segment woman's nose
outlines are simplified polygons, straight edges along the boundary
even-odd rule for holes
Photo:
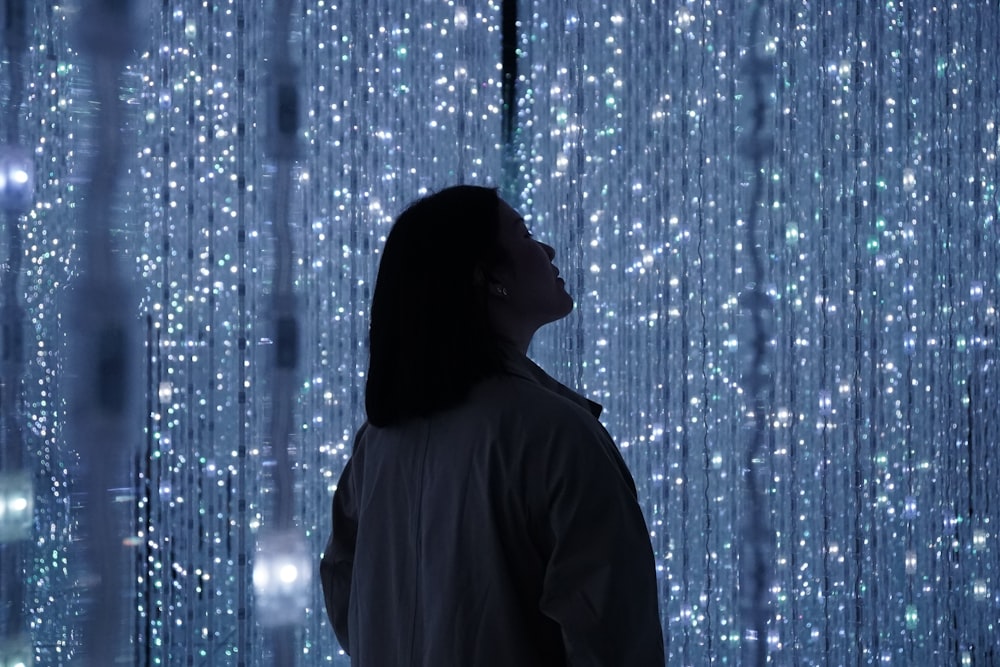
[[[555,255],[555,251],[553,247],[545,243],[539,242],[542,247],[550,260],[554,259]]]

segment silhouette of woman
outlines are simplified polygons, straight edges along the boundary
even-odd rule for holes
[[[367,421],[359,431],[333,500],[332,534],[320,566],[328,616],[353,666],[518,667],[574,665],[647,667],[665,664],[652,550],[632,478],[612,439],[597,420],[601,407],[554,381],[524,355],[537,328],[570,314],[574,305],[554,264],[554,248],[533,239],[520,215],[489,188],[457,185],[416,201],[398,217],[385,243],[371,307],[370,361],[366,390]]]

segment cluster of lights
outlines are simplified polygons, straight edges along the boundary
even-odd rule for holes
[[[270,2],[221,0],[207,13],[201,0],[178,0],[151,12],[148,41],[129,65],[127,133],[141,120],[113,227],[124,261],[141,274],[148,408],[136,470],[136,630],[153,663],[264,664],[261,624],[273,618],[302,620],[300,664],[347,664],[331,634],[313,572],[329,528],[329,500],[363,414],[366,318],[379,252],[392,217],[414,196],[459,181],[504,184],[538,236],[551,243],[577,306],[573,316],[539,333],[532,354],[552,374],[605,404],[604,420],[633,470],[653,535],[671,663],[735,662],[743,639],[736,597],[743,432],[749,416],[738,384],[745,348],[738,296],[746,287],[746,178],[736,146],[748,116],[738,49],[750,42],[743,8],[717,2],[615,7],[587,1],[519,3],[521,53],[512,185],[502,179],[500,3],[426,3],[407,13],[390,2],[309,4],[298,18],[302,128],[292,223],[304,377],[295,389],[295,496],[305,535],[281,545],[258,533],[271,492],[263,440],[272,341],[266,295],[271,274],[263,105]],[[775,409],[765,417],[773,443],[766,455],[768,509],[777,529],[775,619],[766,640],[776,662],[841,664],[936,651],[941,661],[978,665],[997,628],[988,619],[998,600],[996,481],[976,474],[995,465],[990,406],[996,403],[997,195],[997,16],[916,0],[856,16],[831,11],[831,1],[780,6],[764,29],[778,66],[762,235],[775,307]],[[64,446],[61,292],[78,270],[79,175],[93,106],[81,90],[68,10],[39,13],[28,71],[42,74],[23,103],[32,153],[0,147],[0,208],[25,213],[24,308],[40,344],[30,347],[24,386],[25,424],[36,432],[28,455],[46,489],[5,496],[4,517],[37,512],[29,611],[40,663],[70,661],[74,621],[61,593],[73,587],[73,460]],[[933,628],[958,627],[952,644]],[[10,535],[26,536],[23,515]]]

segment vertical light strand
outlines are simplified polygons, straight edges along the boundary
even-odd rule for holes
[[[837,296],[829,305],[824,302],[824,320],[830,324],[830,335],[837,335],[839,322],[834,309],[851,302],[854,318],[854,330],[847,329],[847,340],[854,338],[856,345],[842,350],[851,367],[847,376],[853,375],[853,421],[845,449],[850,458],[850,474],[844,476],[841,487],[851,500],[842,534],[846,537],[843,547],[848,620],[858,646],[856,662],[871,655],[873,642],[870,633],[878,622],[869,615],[879,607],[867,603],[866,598],[877,591],[870,569],[872,562],[864,545],[875,525],[869,510],[876,502],[876,473],[885,469],[889,457],[882,457],[876,417],[877,403],[876,371],[879,360],[864,353],[876,347],[878,325],[876,285],[880,275],[870,269],[879,262],[854,257],[854,247],[868,226],[864,219],[851,216],[847,206],[852,196],[862,194],[841,184],[845,177],[853,172],[851,153],[842,147],[853,136],[846,124],[866,109],[863,98],[849,96],[863,78],[859,62],[851,59],[846,49],[854,40],[845,26],[851,14],[845,11],[842,19],[831,22],[830,38],[825,45],[833,74],[825,106],[822,145],[840,147],[824,165],[823,174],[830,173],[830,186],[822,203],[830,211],[824,220],[829,242],[836,250],[830,254],[831,293]],[[873,205],[880,205],[877,185],[883,158],[877,148],[885,144],[880,125],[873,129],[873,159],[875,163],[869,192]],[[837,267],[853,263],[855,270],[846,290],[838,289]],[[838,243],[838,221],[845,218],[852,221],[852,234]],[[838,115],[837,111],[849,99],[857,113]],[[876,60],[874,74],[884,71],[890,77],[891,65],[880,68]],[[878,24],[888,23],[883,15],[878,17]],[[886,31],[880,41],[884,43],[890,38]],[[856,298],[849,299],[852,287]]]
[[[837,613],[838,588],[842,587],[841,573],[843,558],[836,521],[831,510],[844,478],[833,464],[834,452],[838,452],[844,429],[835,430],[835,399],[840,399],[840,392],[835,390],[838,380],[831,366],[837,339],[832,335],[826,302],[833,290],[827,286],[831,259],[830,216],[825,200],[829,187],[822,166],[825,162],[822,114],[828,104],[828,86],[824,86],[817,95],[822,101],[810,110],[792,106],[796,121],[804,127],[796,142],[811,159],[804,164],[807,180],[794,198],[802,204],[805,236],[814,250],[813,271],[807,273],[802,298],[807,307],[811,296],[815,294],[814,301],[819,368],[812,396],[804,394],[807,430],[814,419],[819,441],[806,439],[818,452],[819,497],[817,505],[820,528],[817,548],[818,572],[817,593],[819,604],[813,607],[818,618],[813,624],[816,642],[824,655],[836,662],[837,654],[828,632],[839,623],[850,626],[843,621],[843,612]],[[798,25],[800,21],[813,27],[801,37],[797,72],[806,82],[810,73],[824,79],[825,33],[818,24],[817,8],[802,2],[796,15]]]
[[[272,332],[275,349],[270,444],[275,461],[274,480],[275,504],[273,512],[277,526],[281,530],[290,528],[293,520],[293,495],[292,466],[289,456],[289,433],[291,429],[292,407],[291,395],[298,354],[298,324],[293,286],[294,256],[290,220],[292,169],[297,152],[297,140],[299,108],[296,68],[289,58],[288,47],[292,7],[291,0],[283,0],[275,6],[274,51],[270,58],[269,85],[268,152],[276,167],[273,198],[274,273],[271,298],[273,313]]]
[[[965,537],[964,523],[971,519],[967,475],[958,474],[939,483],[929,473],[927,462],[934,460],[953,471],[968,470],[967,445],[961,435],[968,430],[967,414],[943,424],[938,418],[938,408],[962,414],[952,406],[956,394],[966,394],[975,342],[969,336],[969,355],[963,360],[960,355],[949,368],[938,369],[927,363],[926,329],[955,330],[967,302],[962,296],[953,304],[941,304],[937,298],[939,291],[958,295],[957,284],[964,279],[964,270],[956,265],[950,248],[961,244],[949,228],[931,224],[924,252],[913,258],[904,345],[910,366],[917,370],[910,383],[908,399],[927,386],[952,387],[934,400],[918,402],[907,410],[911,451],[915,456],[910,511],[903,514],[907,519],[907,554],[917,554],[918,572],[921,568],[919,545],[933,536],[941,524],[950,545],[943,545],[942,558],[933,560],[929,569],[942,584],[942,596],[928,596],[915,577],[909,577],[906,595],[906,657],[911,662],[923,652],[954,651],[961,643],[958,619],[968,592],[965,584],[965,554],[953,547]],[[964,85],[954,76],[956,51],[951,38],[927,44],[927,60],[915,61],[911,97],[914,103],[939,111],[935,114],[914,112],[915,125],[936,139],[938,145],[906,162],[902,186],[912,204],[910,222],[916,230],[934,220],[956,218],[960,215],[960,184],[951,166],[953,155],[961,153],[962,141],[956,137],[960,116],[954,112]],[[946,29],[949,11],[913,17],[912,28],[917,40],[924,31],[936,34]],[[940,618],[956,637],[925,636],[918,630],[933,618]],[[931,507],[952,505],[940,519]],[[955,610],[950,614],[940,615],[941,608]]]
[[[828,131],[823,144],[842,146],[842,156],[830,163],[837,169],[830,194],[834,203],[829,224],[831,241],[839,251],[831,256],[830,274],[837,276],[839,266],[856,266],[854,275],[838,293],[834,308],[844,308],[853,301],[856,315],[853,336],[859,343],[842,351],[856,375],[854,422],[845,450],[851,452],[852,472],[844,477],[844,491],[852,500],[853,522],[845,526],[845,554],[850,565],[847,570],[850,616],[859,648],[855,660],[874,659],[882,619],[876,617],[881,607],[868,601],[880,594],[877,578],[881,571],[876,544],[881,523],[874,509],[880,501],[878,485],[891,464],[880,429],[878,371],[881,360],[879,296],[878,287],[885,272],[879,271],[878,244],[866,245],[867,256],[860,253],[859,241],[879,227],[878,219],[853,215],[866,200],[877,214],[887,215],[881,195],[881,179],[885,169],[885,147],[893,145],[884,129],[892,113],[879,98],[891,89],[894,79],[891,47],[884,47],[870,67],[874,77],[883,76],[882,82],[865,76],[866,63],[858,57],[851,45],[860,44],[849,29],[849,21],[861,18],[845,11],[833,44],[839,65],[835,81],[836,91],[830,98]],[[860,122],[871,138],[873,165],[868,174],[858,173],[865,154],[857,155],[848,148],[856,145],[850,123]],[[871,39],[884,45],[892,42],[890,8],[876,19]],[[846,239],[838,240],[838,214],[852,221],[852,232]],[[835,333],[840,323],[833,308],[826,308]],[[838,114],[838,107],[850,102],[854,114]],[[871,90],[871,96],[860,94],[862,86]],[[850,188],[840,184],[849,178]]]
[[[919,462],[920,443],[914,436],[915,409],[913,387],[915,382],[914,339],[912,332],[916,327],[914,284],[920,261],[920,243],[924,240],[913,237],[914,228],[925,209],[916,200],[916,175],[912,166],[920,159],[911,137],[921,125],[922,115],[916,107],[922,96],[917,92],[912,71],[921,65],[915,60],[908,57],[902,60],[901,97],[903,116],[899,136],[902,164],[891,184],[905,193],[900,213],[903,264],[905,273],[896,289],[902,293],[895,318],[898,323],[894,328],[892,347],[899,351],[896,388],[903,398],[902,421],[895,429],[902,456],[903,525],[898,534],[894,531],[887,539],[898,539],[906,551],[911,551],[913,546],[914,523],[919,519],[921,504]],[[906,630],[914,630],[919,622],[919,608],[915,603],[912,581],[907,580],[891,604],[902,612]],[[903,52],[911,53],[925,19],[914,12],[910,3],[904,3],[905,14],[902,22]],[[902,655],[910,662],[913,656],[914,632],[901,631]],[[881,573],[898,576],[899,561],[888,563]],[[897,587],[888,584],[887,591]]]
[[[770,528],[773,532],[773,568],[771,576],[772,623],[768,633],[769,650],[779,652],[793,663],[801,662],[799,628],[787,621],[800,615],[796,577],[808,551],[795,546],[801,544],[802,534],[799,520],[804,510],[801,500],[787,481],[796,478],[801,454],[793,439],[795,430],[793,414],[788,406],[795,403],[799,382],[805,374],[793,373],[800,352],[794,342],[800,325],[798,312],[790,307],[793,296],[796,258],[788,255],[786,239],[794,220],[790,211],[782,211],[789,205],[788,192],[794,178],[778,161],[775,146],[782,141],[788,141],[791,132],[789,115],[782,113],[787,100],[784,82],[789,80],[786,44],[781,37],[787,33],[788,5],[774,7],[772,38],[765,43],[764,51],[773,54],[775,87],[770,96],[772,115],[772,152],[762,165],[765,186],[761,203],[766,209],[763,240],[758,238],[756,252],[763,252],[771,265],[765,290],[772,300],[772,327],[771,406],[766,415],[767,437],[765,447],[768,452],[766,489],[769,496]]]
[[[253,574],[258,623],[268,628],[274,666],[289,667],[296,662],[296,628],[304,619],[313,565],[304,537],[295,526],[294,471],[291,457],[295,384],[299,357],[299,323],[294,284],[294,253],[291,223],[292,170],[298,153],[299,107],[298,72],[291,60],[289,41],[292,16],[292,0],[283,0],[275,4],[273,14],[272,51],[269,58],[267,101],[269,108],[266,147],[275,168],[272,185],[272,218],[274,266],[271,287],[271,333],[274,350],[270,367],[270,412],[268,430],[273,485],[270,510],[265,513],[264,528],[258,535]]]
[[[0,353],[0,419],[2,439],[0,446],[0,537],[0,606],[0,664],[26,664],[34,660],[26,613],[28,540],[33,536],[35,507],[35,475],[30,472],[23,425],[22,381],[25,369],[25,310],[18,290],[24,252],[20,220],[34,205],[35,164],[21,140],[21,118],[24,95],[28,24],[27,6],[23,0],[7,0],[0,8],[8,69],[8,96],[3,108],[4,136],[0,151],[0,204],[7,232],[7,259],[0,272],[0,326],[2,330],[2,349]]]
[[[670,390],[676,393],[678,409],[668,411],[667,422],[674,425],[671,442],[679,457],[669,472],[667,488],[674,489],[680,514],[687,517],[691,512],[692,490],[697,482],[690,465],[692,457],[689,418],[691,388],[694,384],[690,367],[691,327],[692,323],[690,277],[694,271],[685,270],[668,282],[672,300],[676,303],[670,310],[677,313],[676,339],[671,348],[676,360],[676,377],[684,379]],[[686,139],[674,150],[684,167],[680,175],[679,184],[681,192],[693,193],[682,198],[678,207],[686,235],[700,232],[703,218],[696,186],[700,170],[691,162],[696,161],[697,138],[702,136],[699,127],[702,117],[697,101],[702,93],[695,68],[689,65],[679,71],[680,87],[683,92],[679,101],[685,111],[680,116],[680,135]],[[693,595],[692,557],[697,553],[701,534],[685,531],[680,536],[677,552],[679,558],[676,589],[679,602],[678,626],[682,633],[678,643],[681,655],[691,661],[694,641],[693,621],[697,608]],[[688,63],[702,51],[692,38],[680,41],[679,55],[681,62]],[[692,243],[680,242],[678,258],[683,266],[691,267]]]
[[[952,413],[950,391],[929,401],[917,400],[929,386],[955,386],[953,369],[963,378],[957,385],[964,386],[968,368],[964,360],[956,360],[955,368],[936,368],[929,357],[928,330],[954,330],[955,315],[963,312],[964,298],[951,307],[938,301],[940,291],[953,293],[961,273],[953,263],[953,254],[948,249],[956,244],[949,228],[931,224],[927,233],[912,242],[911,274],[907,284],[903,341],[907,376],[907,445],[911,459],[903,517],[907,521],[905,537],[906,567],[904,656],[911,663],[921,654],[958,645],[958,636],[943,641],[918,631],[933,618],[938,618],[939,598],[945,598],[944,608],[960,607],[964,591],[954,575],[955,566],[961,565],[962,555],[949,549],[942,559],[929,559],[922,546],[936,533],[940,520],[932,508],[952,501],[957,519],[964,520],[968,498],[961,475],[939,483],[930,472],[929,461],[938,461],[943,467],[968,470],[959,434],[967,419],[954,420],[951,424],[939,423],[939,407]],[[951,218],[951,197],[927,197],[937,189],[953,195],[956,181],[948,164],[953,150],[961,150],[952,137],[953,124],[957,119],[948,102],[953,93],[939,66],[948,62],[949,40],[942,47],[935,41],[927,45],[928,59],[914,60],[910,103],[939,110],[936,114],[913,113],[914,125],[941,144],[945,151],[934,147],[907,158],[900,185],[911,206],[907,216],[915,234],[933,220]],[[948,12],[913,16],[911,27],[915,42],[925,32],[937,34],[946,24]],[[942,583],[942,596],[927,595],[926,588],[920,586],[920,575],[928,571]],[[958,632],[955,612],[949,623]],[[918,130],[907,135],[924,134]],[[938,178],[930,177],[936,170]]]
[[[773,75],[773,64],[760,43],[765,11],[764,3],[757,2],[750,12],[749,32],[750,44],[743,55],[744,71],[747,82],[750,127],[745,137],[742,151],[753,171],[745,222],[745,251],[749,266],[749,282],[739,300],[750,321],[745,340],[749,358],[743,381],[749,422],[742,477],[747,504],[741,529],[740,581],[742,622],[745,629],[742,665],[764,665],[767,660],[769,626],[772,616],[771,607],[772,556],[775,546],[767,502],[764,476],[769,468],[761,463],[765,460],[774,379],[770,347],[773,334],[771,330],[772,302],[765,283],[767,279],[764,256],[767,245],[766,228],[758,227],[765,208],[765,164],[773,145],[768,132],[768,78]]]
[[[114,503],[122,488],[131,489],[124,476],[133,435],[132,400],[135,353],[134,311],[129,288],[114,253],[111,224],[125,150],[122,129],[126,118],[119,97],[121,69],[137,35],[129,2],[108,1],[95,6],[79,20],[81,47],[90,55],[93,68],[93,88],[99,111],[93,139],[96,148],[89,170],[89,192],[80,220],[82,254],[79,269],[79,281],[69,314],[74,326],[75,346],[70,360],[77,383],[70,406],[74,440],[81,457],[81,479],[85,498],[81,521],[87,568],[91,574],[90,603],[83,620],[84,657],[88,665],[107,665],[116,662],[124,650],[124,618],[128,612],[123,595],[128,517]]]
[[[700,18],[705,26],[702,37],[694,43],[698,63],[696,75],[700,83],[695,107],[702,109],[699,119],[698,139],[694,153],[696,193],[699,210],[693,245],[693,268],[683,297],[690,302],[694,329],[685,351],[696,371],[687,375],[692,378],[690,415],[685,426],[690,433],[690,459],[700,464],[691,484],[692,502],[688,514],[700,514],[703,525],[700,548],[692,551],[692,560],[700,565],[692,568],[694,582],[691,595],[692,623],[702,626],[698,643],[704,650],[695,659],[711,662],[717,650],[722,614],[708,602],[719,578],[716,572],[718,521],[712,510],[720,463],[717,450],[711,445],[712,392],[717,366],[714,358],[720,348],[716,328],[710,325],[712,300],[704,298],[711,275],[717,275],[719,255],[712,231],[717,228],[717,203],[713,174],[721,161],[710,156],[713,135],[704,125],[712,109],[719,101],[719,94],[708,85],[717,57],[712,46],[717,39],[718,27],[708,11]],[[698,348],[703,354],[692,354]]]
[[[250,267],[258,249],[256,217],[258,171],[257,146],[251,130],[259,120],[254,109],[258,92],[253,74],[261,62],[253,57],[265,40],[257,34],[263,24],[260,3],[234,3],[237,69],[235,75],[237,106],[236,141],[236,245],[237,301],[236,306],[237,366],[236,370],[238,414],[239,421],[236,425],[235,498],[228,504],[228,515],[236,514],[237,539],[230,552],[235,560],[235,592],[227,586],[224,593],[237,599],[237,625],[234,646],[238,667],[248,667],[257,663],[254,649],[259,645],[251,613],[249,556],[253,544],[251,529],[259,526],[256,500],[259,449],[253,445],[252,438],[261,422],[252,409],[252,395],[258,387],[251,380],[255,366],[256,335],[253,324],[257,309],[253,298],[254,272]]]

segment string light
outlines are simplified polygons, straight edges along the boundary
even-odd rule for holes
[[[92,70],[93,99],[98,111],[92,131],[93,153],[85,175],[87,195],[80,212],[69,219],[79,234],[80,256],[76,263],[72,297],[61,306],[73,328],[71,347],[64,363],[74,381],[69,406],[71,439],[81,462],[77,476],[83,500],[79,520],[81,539],[77,562],[86,587],[87,601],[79,617],[85,664],[97,667],[120,662],[127,650],[125,623],[126,600],[120,591],[131,579],[126,574],[132,552],[126,549],[136,542],[128,537],[130,518],[115,507],[120,497],[132,500],[130,480],[125,476],[134,440],[134,383],[140,350],[133,343],[136,339],[131,282],[121,270],[111,223],[121,185],[126,144],[122,131],[124,108],[118,89],[127,56],[137,43],[136,10],[129,0],[99,0],[78,16],[77,37]]]
[[[311,574],[316,564],[307,543],[298,530],[283,531],[276,531],[259,533],[253,571],[253,580],[258,618],[263,627],[276,628],[295,625],[304,622],[312,591],[313,582]]]
[[[267,520],[274,525],[259,535],[253,577],[257,614],[262,626],[270,628],[275,666],[290,667],[296,663],[295,625],[305,620],[305,610],[308,604],[313,566],[304,537],[294,527],[294,476],[292,454],[293,403],[299,352],[299,325],[293,281],[294,250],[290,220],[292,171],[299,144],[300,111],[297,69],[291,62],[288,48],[292,2],[277,3],[275,10],[274,47],[270,62],[268,100],[270,106],[267,147],[276,169],[273,188],[273,209],[274,266],[271,293],[274,352],[270,373],[272,383],[269,439],[273,462],[273,506]]]
[[[298,362],[291,393],[292,508],[314,563],[327,538],[331,495],[363,415],[366,315],[381,245],[394,215],[415,196],[459,181],[500,184],[539,237],[553,245],[577,311],[538,335],[531,354],[554,375],[605,404],[604,419],[635,476],[655,550],[669,664],[739,663],[747,641],[740,617],[740,527],[748,506],[741,492],[749,398],[740,381],[748,353],[740,294],[752,280],[746,229],[750,177],[738,147],[747,126],[745,47],[751,43],[749,5],[521,1],[515,16],[517,64],[514,106],[503,108],[502,3],[432,2],[408,9],[388,0],[346,5],[325,1],[296,5],[289,28],[301,125],[288,191]],[[779,664],[848,664],[871,660],[983,664],[995,644],[998,587],[996,369],[998,121],[998,14],[916,0],[858,13],[828,1],[775,4],[758,31],[777,75],[764,128],[775,150],[764,168],[760,245],[768,277],[760,284],[772,306],[771,397],[759,467],[766,517],[774,528],[771,623],[755,640]],[[120,187],[106,217],[123,283],[134,279],[139,298],[101,297],[130,305],[143,329],[138,397],[143,417],[133,432],[135,494],[118,489],[113,506],[135,521],[112,540],[131,549],[121,617],[133,639],[135,664],[263,665],[275,662],[254,582],[275,492],[270,430],[275,375],[273,199],[276,169],[268,144],[273,2],[177,0],[149,12],[150,41],[122,60]],[[80,466],[109,459],[108,451],[82,461],[69,445],[67,338],[76,334],[60,299],[84,265],[79,227],[96,116],[73,12],[59,4],[32,11],[19,143],[28,148],[36,192],[24,216],[20,296],[26,316],[23,406],[27,455],[38,483],[26,607],[37,663],[62,665],[80,656],[80,567],[74,551]],[[294,633],[298,665],[344,665],[314,583]]]
[[[34,656],[31,645],[25,636],[15,638],[0,641],[0,667],[28,667],[34,664]]]
[[[774,390],[773,361],[770,344],[773,339],[773,295],[767,288],[768,276],[763,248],[768,239],[759,231],[766,223],[765,176],[768,159],[774,152],[773,140],[768,129],[768,90],[775,75],[774,63],[761,45],[763,37],[760,33],[766,8],[764,2],[755,2],[750,13],[749,35],[750,41],[741,67],[747,81],[748,132],[741,139],[741,152],[749,167],[751,184],[744,228],[744,250],[749,266],[749,283],[740,296],[740,304],[750,323],[740,344],[750,353],[740,384],[746,395],[746,412],[749,423],[742,474],[747,505],[740,532],[742,546],[739,557],[742,624],[747,629],[741,664],[763,666],[767,661],[767,651],[780,648],[780,637],[776,629],[769,629],[773,616],[772,610],[774,537],[766,506],[767,467],[763,463],[767,454],[768,422],[773,412],[771,398]],[[779,410],[777,426],[790,426],[790,420],[786,410]]]
[[[0,589],[4,613],[0,623],[0,660],[10,664],[33,662],[26,618],[28,546],[34,527],[35,492],[31,473],[32,463],[25,446],[25,433],[21,392],[24,375],[25,312],[20,291],[20,275],[23,257],[22,216],[30,210],[34,202],[35,167],[29,152],[22,144],[21,104],[24,98],[28,23],[27,8],[24,0],[6,0],[0,4],[6,62],[7,95],[3,107],[5,143],[0,146],[0,208],[4,213],[7,258],[0,270],[0,371],[3,389],[0,393],[0,421],[2,437],[0,444]]]
[[[21,147],[0,146],[0,209],[19,215],[26,213],[32,206],[34,198],[34,166],[27,151]]]
[[[7,472],[0,473],[0,542],[12,542],[26,539],[30,537],[33,524],[34,496],[33,484],[28,473],[22,471],[13,473]]]

